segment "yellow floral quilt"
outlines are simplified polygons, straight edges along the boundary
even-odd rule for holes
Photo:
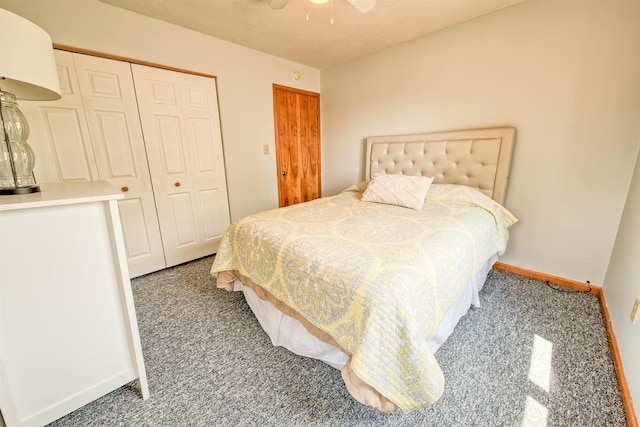
[[[444,390],[443,374],[434,356],[426,346],[428,339],[435,333],[444,314],[457,301],[470,278],[494,253],[503,254],[508,240],[508,228],[518,220],[505,208],[480,192],[465,186],[432,184],[422,210],[360,201],[366,182],[352,187],[337,195],[249,216],[232,224],[223,237],[212,267],[212,274],[228,271],[236,271],[252,280],[335,340],[351,357],[351,368],[357,376],[406,412],[438,401]]]

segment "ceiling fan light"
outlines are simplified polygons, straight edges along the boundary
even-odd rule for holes
[[[366,13],[373,9],[376,5],[376,0],[348,0],[352,5],[362,13]]]
[[[271,9],[278,10],[282,9],[288,4],[290,0],[268,0],[267,4]]]

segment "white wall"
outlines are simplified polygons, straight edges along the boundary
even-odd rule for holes
[[[640,297],[640,152],[637,158],[635,170],[613,251],[605,279],[604,293],[616,337],[630,392],[634,398],[635,414],[640,415],[640,319],[636,321],[635,327],[630,321],[630,314],[635,299]]]
[[[0,0],[0,7],[22,16],[39,25],[49,33],[54,43],[137,59],[217,76],[220,110],[232,221],[248,214],[278,206],[275,153],[272,87],[274,83],[316,92],[320,91],[320,70],[268,55],[189,30],[117,8],[94,0]],[[298,82],[293,80],[293,71],[301,71],[302,79]],[[270,155],[263,155],[263,143],[270,146]]]
[[[578,1],[532,0],[322,72],[323,187],[326,196],[335,193],[363,177],[363,139],[368,136],[510,125],[518,129],[506,206],[521,220],[512,229],[512,238],[502,262],[578,281],[602,285],[626,197],[640,141],[638,125],[640,118],[640,2],[620,0]]]

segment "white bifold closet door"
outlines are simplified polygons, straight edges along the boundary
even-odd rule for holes
[[[166,266],[149,171],[147,161],[144,141],[138,113],[138,107],[129,63],[86,55],[75,54],[74,59],[99,177],[124,193],[125,199],[118,202],[129,268],[132,277],[159,270]]]
[[[215,81],[209,78],[133,64],[132,68],[141,120],[163,242],[167,267],[214,253],[217,249],[220,240],[229,223],[226,183]]]
[[[41,102],[21,102],[21,107],[30,124],[29,142],[36,155],[35,175],[38,183],[65,182],[83,180],[103,180],[124,192],[125,200],[118,201],[130,275],[134,277],[161,269],[166,267],[144,144],[131,72],[130,63],[63,51],[54,50],[63,98],[57,101]]]
[[[29,141],[36,155],[35,175],[38,183],[61,182],[83,180],[104,180],[125,193],[125,199],[118,202],[130,276],[135,277],[215,253],[222,234],[230,223],[215,81],[214,78],[134,65],[127,62],[56,50],[55,54],[63,96],[61,100],[45,102],[22,101],[20,105],[29,122],[31,130]]]

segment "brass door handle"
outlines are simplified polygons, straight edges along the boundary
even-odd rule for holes
[[[283,176],[287,176],[288,174],[288,172],[286,171],[282,171],[281,174]]]

